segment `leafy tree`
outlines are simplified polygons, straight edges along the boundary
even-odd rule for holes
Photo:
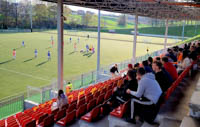
[[[126,15],[121,15],[118,20],[118,25],[121,26],[126,26]]]

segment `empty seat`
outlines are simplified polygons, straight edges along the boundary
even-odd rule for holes
[[[96,103],[96,105],[103,103],[104,99],[104,95],[106,94],[100,94],[102,95],[98,96]]]
[[[76,103],[73,103],[72,105],[71,103],[66,111],[68,113],[76,109]]]
[[[93,95],[92,94],[88,94],[86,97],[86,103],[88,103],[93,99]]]
[[[50,111],[48,112],[49,116],[51,114],[55,116],[58,112],[60,110],[58,108],[56,109],[52,111],[51,112],[51,108]]]
[[[114,109],[111,113],[110,111],[110,115],[117,117],[122,118],[128,107],[128,104],[131,102],[129,101],[126,102],[118,107],[119,108]]]
[[[108,89],[104,88],[100,91],[100,94],[104,94],[103,93],[105,94],[107,90]]]
[[[112,94],[112,90],[111,90],[107,91],[107,93],[105,95],[104,100],[108,100]]]
[[[95,92],[93,97],[95,98],[99,98],[98,97],[100,94],[100,92],[98,91],[96,92]]]
[[[66,111],[67,110],[63,109],[59,111],[58,111],[57,115],[54,116],[54,121],[57,121],[64,117],[65,117],[66,113]]]
[[[76,117],[78,118],[84,114],[86,113],[87,109],[87,104],[84,104],[78,108],[76,112]]]
[[[45,114],[41,115],[38,119],[37,124],[38,124],[42,123],[45,118],[48,117],[48,114]]]
[[[100,106],[98,106],[93,109],[91,110],[93,111],[91,111],[85,115],[81,117],[81,119],[87,121],[87,122],[91,122],[97,118],[98,118],[98,117],[100,114]]]
[[[39,127],[49,127],[54,124],[54,115],[49,115],[48,117],[44,118],[43,122],[39,124]]]
[[[36,122],[37,121],[33,120],[28,122],[25,124],[26,125],[22,127],[36,127]]]
[[[66,115],[66,117],[58,121],[57,124],[62,125],[60,126],[65,126],[67,124],[71,122],[75,119],[76,113],[76,111],[74,110],[72,111]]]
[[[87,111],[89,111],[96,106],[96,99],[94,99],[90,101],[87,105]]]
[[[77,109],[82,105],[86,104],[85,103],[85,98],[80,100],[79,100],[76,106]]]
[[[67,109],[69,105],[67,104],[66,104],[62,106],[61,109]]]

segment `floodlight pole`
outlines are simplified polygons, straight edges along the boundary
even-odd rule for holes
[[[167,45],[168,33],[168,19],[166,19],[166,23],[165,36],[164,47],[165,52],[166,51]]]
[[[98,10],[98,37],[97,50],[97,80],[98,80],[100,68],[100,31],[101,27],[100,29],[101,22],[100,18],[101,18],[100,10]]]
[[[58,38],[58,80],[57,78],[58,82],[58,89],[63,89],[63,39],[64,41],[63,36],[63,0],[57,0],[57,28],[58,36],[57,34]]]
[[[183,22],[182,35],[182,42],[184,39],[184,33],[185,23],[185,19]]]
[[[133,49],[133,58],[132,61],[133,59],[133,64],[137,63],[136,62],[136,48],[137,38],[138,24],[138,16],[136,13],[135,18],[135,23],[134,32],[134,36]]]
[[[31,7],[30,8],[31,12],[30,10],[30,28],[32,33],[32,0],[30,0]]]

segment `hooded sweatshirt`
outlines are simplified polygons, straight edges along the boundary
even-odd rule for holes
[[[131,91],[130,94],[139,98],[144,97],[145,97],[151,101],[155,104],[156,104],[159,98],[162,93],[162,91],[158,83],[155,79],[155,78],[154,74],[150,73],[146,73],[141,79],[138,83],[138,88],[137,92]]]

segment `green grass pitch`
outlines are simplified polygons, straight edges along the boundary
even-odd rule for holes
[[[51,33],[44,32],[22,33],[1,33],[0,36],[0,99],[10,95],[26,91],[27,85],[36,86],[42,86],[50,84],[52,79],[57,78],[57,36],[56,31],[47,31]],[[91,55],[80,53],[81,49],[85,50],[85,44],[93,45],[96,52],[97,46],[97,39],[91,37],[97,37],[97,32],[87,32],[65,31],[65,34],[73,34],[77,36],[72,36],[72,43],[69,43],[69,35],[64,35],[64,79],[68,79],[71,77],[96,69],[97,54],[95,53]],[[101,66],[103,66],[129,59],[132,57],[133,43],[129,42],[133,40],[133,36],[129,35],[115,34],[105,33],[101,33],[101,38],[108,38],[114,40],[101,39]],[[137,44],[137,56],[146,55],[146,49],[149,48],[149,51],[152,52],[163,48],[165,46],[161,45],[141,44]],[[146,37],[138,36],[138,41],[149,42],[164,43],[164,39],[160,38]],[[85,37],[79,37],[80,41],[77,45],[77,51],[79,52],[74,52],[74,42],[77,42],[78,36],[86,36],[89,34],[91,38],[89,40]],[[15,47],[17,56],[15,61],[12,58],[12,51]],[[47,55],[48,49],[51,53],[52,57],[51,61],[47,61]],[[34,51],[36,48],[38,51],[38,58],[34,59]],[[51,47],[51,35],[54,39],[54,45],[55,46]],[[168,43],[176,42],[177,40],[172,39],[168,39]],[[25,41],[25,48],[21,46],[22,41]],[[116,41],[118,40],[128,40],[126,41]]]

